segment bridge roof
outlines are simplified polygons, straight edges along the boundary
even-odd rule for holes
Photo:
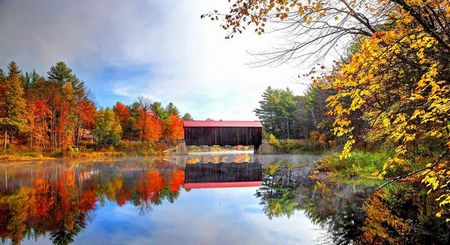
[[[184,121],[184,127],[251,127],[262,128],[262,124],[258,121],[207,121],[194,120],[190,121]]]

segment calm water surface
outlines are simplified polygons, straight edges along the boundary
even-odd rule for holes
[[[3,243],[42,244],[263,244],[304,244],[355,243],[377,231],[373,224],[367,224],[368,216],[363,210],[363,204],[373,189],[340,183],[327,184],[319,178],[311,178],[309,171],[318,157],[305,155],[269,155],[255,156],[251,154],[203,154],[181,157],[157,158],[129,158],[87,162],[79,161],[51,161],[0,165],[0,238]],[[400,235],[387,231],[393,238],[392,242],[398,241]]]

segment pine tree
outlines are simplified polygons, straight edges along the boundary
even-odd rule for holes
[[[180,113],[177,107],[171,102],[166,106],[166,111],[167,115],[175,115],[176,117],[180,117]]]
[[[32,87],[41,77],[34,69],[31,73],[27,72],[26,71],[25,75],[21,76],[22,84],[24,88],[25,92],[26,91]]]
[[[7,80],[7,76],[6,75],[2,69],[0,69],[0,83],[5,82]]]
[[[294,115],[296,108],[296,98],[292,91],[288,87],[286,90],[280,89],[273,89],[269,86],[262,95],[263,99],[259,103],[261,107],[254,110],[254,111],[263,124],[268,133],[271,133],[278,137],[283,138],[289,139],[291,135],[292,130],[294,121]]]
[[[183,117],[181,118],[186,121],[190,121],[194,119],[193,118],[189,113],[185,113]]]
[[[48,73],[47,72],[49,81],[57,83],[58,85],[62,87],[66,82],[70,82],[75,92],[77,92],[80,90],[84,90],[84,82],[80,81],[72,71],[64,62],[60,61],[55,65],[51,67],[49,72]]]
[[[162,106],[160,102],[153,102],[151,105],[151,110],[163,121],[167,122],[168,120],[168,116],[169,116],[166,111],[164,107]]]

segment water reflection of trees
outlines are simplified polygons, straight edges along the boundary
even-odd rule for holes
[[[74,171],[69,168],[56,168],[51,171],[44,169],[34,172],[32,177],[24,178],[26,170],[13,173],[10,179],[16,179],[17,183],[9,183],[16,188],[0,190],[0,236],[4,243],[7,238],[11,243],[17,244],[26,237],[31,240],[47,234],[54,244],[68,244],[72,242],[78,233],[86,227],[91,219],[97,202],[101,205],[105,205],[109,202],[113,202],[120,206],[129,203],[138,207],[141,213],[147,213],[152,206],[161,204],[165,200],[172,203],[177,199],[181,187],[184,181],[184,171],[180,169],[172,169],[160,170],[148,167],[126,171],[119,171],[113,168],[105,170],[109,174],[102,174],[94,169],[87,168]]]
[[[262,198],[260,203],[263,207],[263,210],[269,219],[276,217],[285,216],[289,217],[294,213],[297,208],[297,202],[295,198],[295,187],[297,186],[296,179],[294,176],[292,168],[285,162],[278,162],[269,165],[264,174],[261,187],[256,191],[256,196]]]
[[[448,244],[450,235],[450,223],[434,217],[438,209],[430,196],[425,195],[418,184],[414,185],[408,184],[398,188],[393,188],[380,192],[373,193],[373,188],[363,188],[324,178],[311,178],[308,172],[294,168],[285,162],[277,162],[267,166],[264,171],[263,184],[256,192],[256,196],[261,198],[261,205],[269,219],[285,216],[290,217],[298,210],[304,212],[313,222],[322,226],[328,231],[325,243],[344,244]]]

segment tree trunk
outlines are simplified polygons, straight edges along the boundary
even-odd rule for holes
[[[8,138],[7,129],[5,126],[4,135],[4,147],[5,151],[7,147],[7,136]]]
[[[290,137],[289,126],[289,121],[286,121],[286,127],[287,139],[291,138]]]
[[[77,118],[77,121],[75,129],[75,136],[74,138],[76,147],[78,148],[79,144],[79,138],[80,130],[81,126],[79,121]]]
[[[30,138],[30,149],[33,150],[33,132]]]

